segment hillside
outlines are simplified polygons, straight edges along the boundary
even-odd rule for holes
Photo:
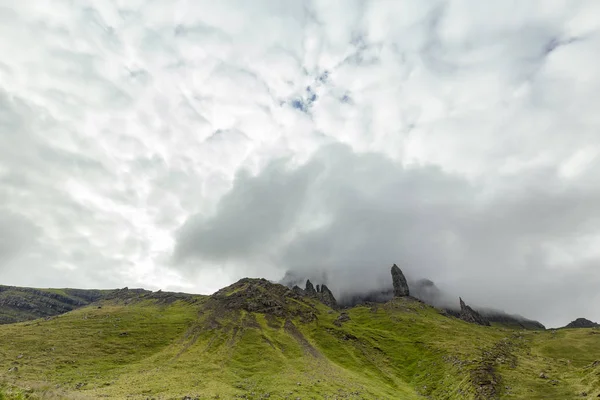
[[[118,291],[96,302],[58,316],[0,326],[0,399],[35,398],[73,399],[122,398],[145,399],[345,399],[570,399],[597,398],[600,393],[600,330],[596,328],[535,331],[471,324],[448,315],[409,296],[395,298],[384,304],[364,304],[342,310],[330,308],[314,297],[262,279],[244,279],[210,296],[202,296],[155,292]]]

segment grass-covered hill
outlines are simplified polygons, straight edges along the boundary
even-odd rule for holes
[[[337,311],[313,298],[265,280],[244,279],[210,296],[200,296],[144,291],[124,291],[60,315],[0,326],[0,399],[42,398],[59,399],[350,399],[589,399],[600,397],[600,329],[594,328],[538,331],[469,324],[410,297],[396,298],[384,304],[368,304]]]

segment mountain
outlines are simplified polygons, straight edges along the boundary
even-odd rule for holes
[[[577,318],[577,319],[571,322],[564,327],[567,328],[591,328],[600,327],[600,324],[596,323],[584,318]]]
[[[595,328],[536,331],[467,323],[410,296],[394,297],[384,303],[371,303],[342,308],[328,306],[329,295],[319,296],[298,287],[292,289],[266,280],[245,278],[209,296],[124,289],[108,292],[99,300],[63,314],[0,326],[0,399],[34,398],[87,399],[109,398],[114,399],[416,399],[567,399],[596,398],[600,393],[600,330]]]

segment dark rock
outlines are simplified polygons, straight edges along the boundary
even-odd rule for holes
[[[539,378],[544,379],[548,379],[548,377],[543,371],[541,374],[540,372]]]
[[[302,296],[306,295],[306,292],[298,286],[296,285],[292,287],[292,292],[300,296]]]
[[[316,297],[317,293],[313,285],[310,281],[311,280],[307,280],[306,283],[305,291],[308,296]]]
[[[584,318],[578,318],[564,327],[566,328],[589,328],[600,327],[600,324],[596,323]]]
[[[326,305],[332,308],[337,308],[337,302],[335,298],[332,293],[325,284],[320,285],[320,290],[321,291],[317,292],[317,296],[320,301]]]
[[[459,298],[461,311],[460,310],[459,318],[466,322],[472,323],[485,326],[490,326],[489,321],[482,316],[476,311],[472,309],[472,308],[465,304],[461,297]]]
[[[395,263],[391,269],[394,291],[394,297],[400,297],[409,296],[409,289],[407,281],[399,267]]]

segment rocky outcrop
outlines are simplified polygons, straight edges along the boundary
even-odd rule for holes
[[[295,284],[292,288],[292,292],[293,292],[297,295],[303,296],[306,295],[306,292],[298,286],[296,285]]]
[[[485,326],[490,326],[489,321],[482,316],[476,311],[472,309],[472,308],[465,304],[461,297],[459,298],[461,311],[460,310],[459,318],[466,322],[472,323]]]
[[[328,306],[332,308],[337,308],[337,302],[335,298],[332,293],[325,284],[320,285],[322,286],[317,286],[317,298],[323,303]]]
[[[335,325],[339,327],[341,327],[343,323],[349,321],[350,319],[349,315],[345,312],[342,312],[338,317],[333,323]]]
[[[317,293],[314,286],[313,285],[310,281],[311,280],[307,280],[306,283],[305,291],[306,295],[313,297],[316,297]]]
[[[394,297],[402,297],[409,296],[409,289],[407,281],[399,267],[395,263],[391,269],[394,291]]]
[[[577,318],[577,319],[571,322],[567,325],[566,324],[565,328],[589,328],[600,327],[600,324],[594,322],[584,318]]]

